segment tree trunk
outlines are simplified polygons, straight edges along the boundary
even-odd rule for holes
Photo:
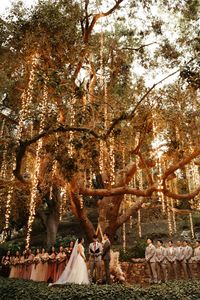
[[[58,231],[59,221],[59,217],[54,213],[51,214],[47,216],[46,225],[47,239],[47,243],[46,241],[47,247],[49,247],[55,245],[57,232]]]

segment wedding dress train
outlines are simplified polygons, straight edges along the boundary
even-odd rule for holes
[[[50,285],[71,283],[80,284],[88,284],[90,283],[87,269],[87,266],[84,259],[85,257],[84,251],[84,247],[76,241],[75,245],[69,260],[63,272],[60,277],[57,281]],[[78,245],[79,247],[79,252],[78,249]]]

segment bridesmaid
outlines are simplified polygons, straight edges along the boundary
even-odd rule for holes
[[[22,260],[23,264],[22,277],[24,279],[28,279],[28,251],[27,249],[23,251],[23,256]]]
[[[48,271],[48,265],[49,255],[47,251],[46,251],[44,247],[42,250],[41,256],[42,268],[41,272],[40,281],[45,281],[45,282],[47,281]]]
[[[74,241],[70,241],[69,247],[67,249],[66,247],[66,252],[67,258],[69,261],[72,252],[73,250],[74,245]]]
[[[10,251],[7,251],[6,255],[2,257],[1,263],[2,265],[2,276],[5,277],[9,277],[10,272],[10,268],[11,260]]]
[[[56,254],[55,247],[51,247],[50,252],[48,264],[48,271],[47,278],[47,282],[51,283],[55,282],[56,278]]]
[[[56,280],[54,281],[57,281],[60,276],[63,272],[65,268],[66,264],[66,255],[64,251],[64,248],[61,246],[60,245],[59,252],[56,257],[57,264],[56,273]]]
[[[23,279],[24,277],[25,265],[26,251],[25,249],[22,253],[21,257],[20,257],[19,272],[19,278]]]
[[[12,258],[12,262],[11,271],[9,277],[10,278],[19,278],[20,274],[19,263],[20,265],[20,256],[19,251],[16,251],[16,253],[14,257]]]
[[[33,260],[32,270],[31,273],[30,280],[36,281],[40,281],[39,278],[40,280],[40,275],[41,269],[40,264],[41,260],[41,256],[40,249],[37,249],[36,252],[35,256]]]
[[[26,279],[30,279],[31,274],[33,265],[34,254],[33,256],[32,251],[31,249],[28,249],[28,257],[26,261],[27,266],[26,269]]]

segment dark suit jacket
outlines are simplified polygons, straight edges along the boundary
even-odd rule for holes
[[[103,245],[102,259],[105,260],[110,260],[110,254],[111,244],[109,240],[106,240],[104,244]]]

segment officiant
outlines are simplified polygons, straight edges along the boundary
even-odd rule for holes
[[[101,280],[102,274],[102,245],[98,240],[98,239],[97,235],[93,235],[93,241],[89,246],[89,256],[90,254],[89,261],[90,273],[91,281],[94,282],[99,282],[97,281]]]

